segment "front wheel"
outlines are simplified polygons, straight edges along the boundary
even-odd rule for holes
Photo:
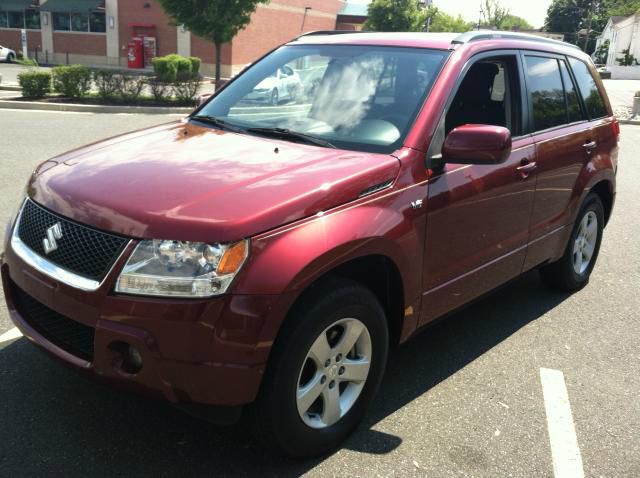
[[[355,429],[380,386],[386,363],[389,339],[385,314],[376,297],[367,289],[356,283],[341,280],[318,288],[301,301],[288,319],[274,348],[258,405],[258,424],[259,438],[268,446],[276,446],[290,456],[304,457],[317,455],[336,447]]]
[[[273,106],[277,106],[279,102],[279,94],[277,89],[273,89],[271,93],[270,102],[271,105]]]
[[[7,62],[9,63],[13,63],[15,60],[15,58],[13,54],[9,54],[7,57]]]
[[[586,198],[575,223],[569,242],[561,259],[556,262],[543,267],[540,271],[542,279],[552,288],[569,292],[579,290],[587,284],[598,257],[604,226],[604,210],[601,199],[595,194],[590,194]]]

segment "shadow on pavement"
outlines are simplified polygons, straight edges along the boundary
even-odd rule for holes
[[[321,462],[323,458],[304,462],[291,462],[253,446],[242,427],[220,428],[186,415],[164,404],[110,389],[81,377],[50,359],[22,338],[0,348],[0,474],[7,476],[61,475],[68,476],[150,476],[255,475],[300,475]],[[385,454],[402,445],[402,438],[370,429],[374,425],[424,393],[566,299],[568,295],[549,292],[540,282],[536,273],[530,273],[491,296],[437,324],[395,351],[391,357],[382,389],[364,424],[345,444],[345,448],[364,453]]]

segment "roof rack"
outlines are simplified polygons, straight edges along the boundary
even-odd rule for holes
[[[320,30],[314,31],[306,32],[296,37],[296,39],[309,36],[322,35],[332,35],[349,34],[368,33],[372,32],[361,31],[347,30]]]
[[[508,32],[489,30],[480,30],[463,33],[455,38],[452,42],[452,44],[463,44],[475,41],[496,39],[524,40],[557,45],[567,46],[580,49],[578,46],[562,41],[552,39],[531,34],[515,32]]]

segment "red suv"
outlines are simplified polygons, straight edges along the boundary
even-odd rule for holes
[[[569,292],[585,286],[594,267],[604,229],[614,204],[619,128],[591,60],[574,46],[537,37],[509,33],[425,34],[385,34],[320,32],[300,37],[264,56],[184,120],[117,137],[58,156],[40,165],[28,183],[27,196],[9,227],[2,265],[2,283],[12,319],[27,338],[72,367],[120,385],[157,395],[183,408],[229,422],[238,418],[243,407],[251,403],[261,437],[292,455],[312,455],[335,447],[358,424],[381,384],[389,349],[437,319],[529,270],[539,268],[544,281]],[[296,91],[279,91],[276,99],[262,102],[256,92],[277,71],[294,71]]]

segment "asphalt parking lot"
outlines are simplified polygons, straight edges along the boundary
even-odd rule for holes
[[[0,476],[209,476],[213,475],[320,476],[539,477],[554,476],[554,462],[565,459],[550,442],[558,423],[546,418],[558,410],[551,381],[544,386],[546,368],[562,372],[572,413],[569,418],[584,473],[588,477],[640,477],[640,295],[637,288],[640,281],[640,161],[640,127],[623,125],[617,202],[590,285],[575,295],[553,293],[544,288],[535,273],[529,274],[418,336],[393,354],[382,389],[365,422],[338,452],[312,461],[290,462],[255,447],[241,428],[220,428],[192,418],[164,404],[105,388],[57,364],[20,337],[0,342]],[[94,140],[173,119],[153,116],[28,112],[4,110],[0,112],[0,220],[5,223],[17,203],[29,173],[40,162],[53,155]],[[5,306],[0,300],[0,336],[12,329]]]

